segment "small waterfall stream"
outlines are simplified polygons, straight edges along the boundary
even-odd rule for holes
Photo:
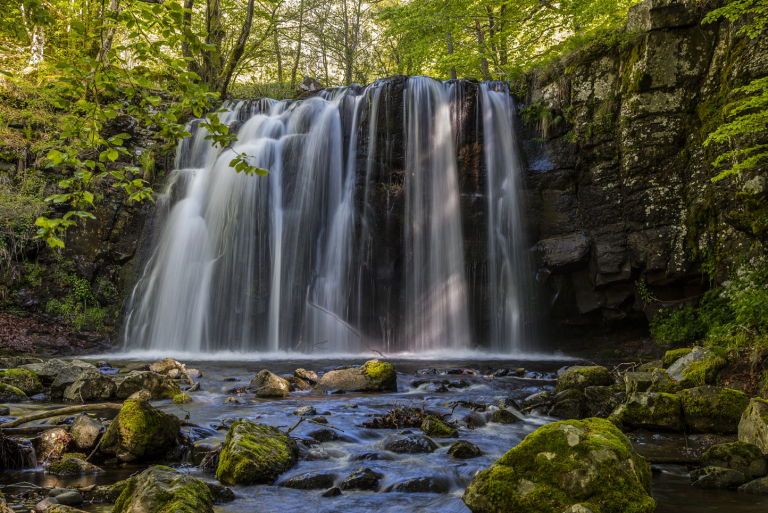
[[[297,102],[265,100],[227,104],[218,117],[239,134],[234,149],[214,149],[196,120],[189,126],[193,135],[179,144],[175,168],[160,199],[156,234],[151,255],[126,307],[125,348],[191,352],[246,351],[361,352],[364,348],[350,326],[363,335],[368,343],[388,351],[418,352],[483,347],[499,352],[532,350],[523,326],[523,300],[531,295],[526,245],[520,226],[519,186],[521,169],[515,143],[512,98],[500,84],[481,83],[475,99],[482,122],[487,196],[487,282],[483,286],[489,302],[490,335],[479,337],[468,313],[467,241],[463,233],[462,195],[457,158],[457,130],[452,111],[451,86],[425,77],[410,77],[399,92],[386,79],[375,84],[322,91],[319,96]],[[266,178],[238,174],[228,166],[234,152],[248,154],[253,164],[271,171]],[[392,110],[401,98],[401,115]]]

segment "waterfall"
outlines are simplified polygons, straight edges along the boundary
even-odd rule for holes
[[[356,86],[322,91],[318,96],[296,102],[267,100],[227,103],[217,116],[239,135],[234,148],[212,148],[198,119],[188,126],[192,135],[178,144],[176,164],[159,199],[151,255],[126,305],[125,348],[185,352],[246,351],[358,352],[366,350],[359,340],[388,351],[422,351],[482,346],[498,351],[525,350],[521,304],[529,284],[517,274],[527,272],[517,196],[520,170],[514,140],[511,97],[496,85],[481,84],[480,91],[487,174],[488,273],[486,288],[490,303],[491,340],[479,339],[469,315],[461,200],[456,141],[459,126],[452,116],[451,86],[425,77],[411,77],[397,85],[385,80],[364,87]],[[266,177],[240,175],[228,166],[234,154],[246,153],[251,164],[270,170]]]

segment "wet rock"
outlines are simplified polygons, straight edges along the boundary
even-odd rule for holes
[[[391,440],[386,443],[385,448],[391,452],[412,454],[421,453],[430,453],[437,449],[438,447],[436,443],[428,437],[415,434],[410,434],[398,437]]]
[[[256,390],[255,396],[258,398],[285,398],[290,396],[289,391],[281,388],[273,387],[269,386],[265,386]]]
[[[63,488],[54,488],[49,493],[49,497],[55,498],[58,504],[69,506],[75,506],[83,503],[83,498],[79,491]]]
[[[168,377],[151,371],[131,371],[117,387],[116,396],[121,399],[127,398],[136,392],[145,389],[150,392],[153,399],[171,399],[181,392],[178,384]]]
[[[750,494],[755,494],[768,495],[768,476],[763,478],[755,479],[739,487],[738,490],[740,492]]]
[[[95,446],[103,427],[102,423],[93,417],[86,415],[80,415],[75,419],[70,428],[70,433],[73,438],[73,443],[77,451],[89,451]]]
[[[101,371],[92,366],[88,367],[74,366],[75,365],[63,368],[56,377],[51,386],[50,393],[52,398],[59,398],[63,397],[65,390],[80,379],[96,379],[102,377]]]
[[[745,393],[729,389],[709,386],[703,386],[685,390],[679,393],[686,425],[695,432],[704,433],[737,433],[740,418],[748,406],[748,400]]]
[[[313,371],[309,371],[302,368],[294,370],[294,376],[312,385],[316,385],[318,381],[318,377],[317,373]]]
[[[447,386],[441,383],[437,383],[439,384],[431,384],[426,387],[426,391],[427,391],[431,393],[446,393],[450,392],[450,391]]]
[[[47,473],[55,475],[67,475],[90,474],[100,473],[104,471],[94,465],[77,457],[66,455],[61,459],[47,465],[45,469]]]
[[[92,365],[77,359],[68,362],[55,358],[49,360],[43,364],[34,364],[24,365],[20,367],[33,371],[41,381],[43,385],[52,385],[58,375],[65,369],[71,367],[78,367],[81,369],[90,369],[99,370]]]
[[[208,488],[215,504],[222,504],[222,503],[234,501],[236,497],[233,491],[228,487],[209,482],[204,483]]]
[[[103,401],[112,397],[115,393],[117,388],[113,380],[99,373],[95,374],[90,371],[85,371],[75,381],[64,390],[63,397],[66,400],[75,402],[96,401]]]
[[[7,403],[17,403],[22,402],[27,400],[26,394],[21,390],[13,386],[4,384],[0,384],[0,402]]]
[[[753,444],[759,448],[764,454],[768,454],[768,401],[760,398],[752,398],[741,417],[738,427],[738,437],[739,441]]]
[[[737,488],[746,482],[746,477],[742,473],[732,469],[716,467],[711,466],[693,470],[690,475],[692,482],[692,487],[710,489],[729,488]]]
[[[555,418],[566,420],[576,419],[580,419],[589,415],[583,398],[569,398],[564,400],[559,401],[551,407],[549,415]]]
[[[157,373],[166,375],[172,370],[186,370],[185,366],[176,360],[172,358],[166,358],[159,361],[149,365],[149,371]]]
[[[0,416],[4,416],[2,417],[9,416],[10,414],[10,409],[6,406],[0,406]]]
[[[216,474],[218,480],[226,484],[244,484],[271,483],[282,473],[293,467],[297,461],[299,450],[295,441],[276,428],[259,424],[246,420],[239,420],[232,424],[221,452]]]
[[[418,376],[419,375],[437,375],[438,373],[437,369],[432,368],[430,369],[421,369],[417,371]]]
[[[430,477],[420,477],[409,479],[394,486],[393,491],[407,493],[446,493],[448,490],[448,486],[443,481]]]
[[[54,428],[42,433],[32,440],[33,446],[39,460],[54,460],[59,458],[67,449],[71,440],[66,429],[62,428]]]
[[[448,451],[448,455],[452,456],[459,459],[468,459],[477,457],[482,455],[481,450],[475,445],[467,441],[460,440],[451,445]]]
[[[0,371],[0,383],[15,387],[22,391],[27,395],[34,395],[42,392],[43,388],[42,384],[35,373],[27,369],[18,368],[20,369],[12,369],[4,371]]]
[[[128,399],[131,399],[148,401],[152,398],[152,394],[148,391],[150,390],[142,389],[136,392],[135,392],[128,397]]]
[[[499,369],[495,371],[492,374],[493,377],[504,377],[509,375],[510,373],[509,369]]]
[[[464,380],[451,380],[447,385],[448,388],[455,388],[459,389],[466,388],[470,386],[470,384]]]
[[[342,495],[342,490],[338,487],[334,487],[329,489],[322,493],[322,497],[334,497]]]
[[[511,398],[505,398],[498,401],[498,406],[503,409],[508,408],[512,408],[518,411],[522,409],[519,403],[515,399]]]
[[[35,505],[35,512],[42,513],[46,511],[54,506],[59,504],[57,500],[54,498],[49,497],[42,500]]]
[[[303,489],[320,489],[333,487],[335,477],[333,474],[320,472],[310,472],[289,479],[282,484],[284,486],[288,488]]]
[[[625,386],[619,385],[613,385],[611,386],[603,386],[587,387],[584,392],[586,405],[589,410],[590,416],[602,418],[606,418],[621,404],[626,400]]]
[[[185,392],[190,393],[195,392],[200,390],[200,386],[201,387],[199,382],[196,383],[187,389],[186,388]]]
[[[126,462],[157,459],[162,456],[173,447],[180,429],[180,420],[175,416],[156,410],[146,401],[136,400],[126,400],[118,415],[111,423],[103,437],[100,448],[102,453],[116,456],[119,461]]]
[[[240,399],[235,397],[229,397],[224,400],[223,404],[233,404],[238,405],[245,404],[246,401]]]
[[[611,384],[610,374],[606,368],[601,366],[574,366],[568,368],[559,374],[555,391],[558,392],[569,389],[577,389],[582,391],[586,388],[592,386],[606,386]]]
[[[563,511],[582,502],[600,504],[601,511],[624,511],[629,505],[635,513],[653,513],[656,504],[651,497],[651,470],[645,460],[637,454],[626,437],[607,420],[591,418],[581,421],[577,420],[558,422],[541,427],[527,436],[524,442],[514,447],[488,469],[477,474],[464,493],[462,499],[472,512],[531,511]]]
[[[637,429],[646,429],[656,431],[670,431],[677,432],[682,431],[685,425],[683,417],[680,398],[676,395],[656,393],[635,393],[630,396],[625,404],[620,405],[608,418],[624,428]]]
[[[521,401],[521,405],[523,408],[527,408],[550,401],[552,398],[547,391],[541,391],[528,396]]]
[[[187,404],[192,402],[193,401],[191,397],[187,394],[185,393],[180,393],[182,394],[178,394],[173,397],[173,402],[180,405],[183,404]]]
[[[356,490],[375,491],[378,487],[379,482],[384,476],[368,468],[361,468],[345,479],[341,486],[341,489],[346,490]]]
[[[703,467],[716,467],[733,469],[740,472],[748,478],[753,479],[763,477],[768,475],[768,463],[765,456],[757,446],[744,442],[735,442],[731,443],[726,443],[709,447],[700,457],[700,462]]]
[[[651,372],[654,370],[662,370],[665,366],[663,360],[659,359],[660,360],[654,360],[644,364],[640,365],[637,369],[638,372]]]
[[[315,390],[326,392],[335,391],[358,392],[376,392],[397,391],[397,379],[395,370],[392,364],[375,360],[371,360],[357,368],[350,368],[330,371],[324,374],[315,387]]]
[[[313,387],[309,383],[299,378],[294,377],[290,377],[286,380],[290,383],[290,391],[300,391],[309,390]]]
[[[419,379],[415,380],[412,380],[409,385],[413,388],[418,388],[423,385],[430,383],[430,381],[428,380]]]
[[[430,415],[425,418],[421,425],[421,429],[428,437],[447,438],[454,438],[458,437],[458,431],[446,422],[441,420],[436,417]]]
[[[317,411],[312,405],[306,405],[296,408],[293,412],[294,415],[305,416],[312,416],[317,415]]]
[[[676,393],[681,390],[680,386],[674,382],[666,372],[659,370],[654,370],[647,372],[627,372],[624,376],[626,387],[626,393],[628,396],[636,392]]]
[[[213,513],[213,498],[209,489],[202,481],[193,477],[164,466],[154,466],[144,471],[136,477],[131,478],[114,505],[113,513],[154,513],[177,512]]]
[[[290,384],[287,380],[276,375],[268,370],[264,369],[257,374],[251,381],[249,387],[254,390],[259,390],[266,387],[273,388],[286,392],[290,392]]]
[[[511,412],[505,409],[501,409],[493,412],[491,416],[491,422],[506,424],[511,424],[516,423],[521,421],[521,419]]]
[[[478,373],[477,371],[473,369],[457,368],[451,368],[446,371],[445,374],[450,375],[477,375]]]
[[[331,429],[325,428],[314,430],[306,435],[316,441],[323,443],[324,442],[328,442],[340,440],[340,437],[336,431]]]

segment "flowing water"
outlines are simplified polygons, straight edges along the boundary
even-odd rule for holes
[[[464,237],[456,147],[464,128],[453,119],[455,83],[446,84],[424,77],[410,77],[401,92],[402,128],[392,129],[393,86],[389,82],[324,91],[317,97],[298,102],[266,100],[226,104],[218,116],[239,134],[234,148],[213,148],[197,121],[189,126],[193,135],[179,145],[176,166],[159,201],[158,221],[149,261],[129,300],[124,338],[126,348],[205,352],[217,351],[264,352],[360,352],[360,338],[387,351],[418,352],[483,346],[499,353],[536,349],[524,328],[523,300],[533,294],[526,245],[520,226],[520,168],[513,127],[514,107],[508,91],[497,84],[482,84],[476,97],[487,177],[487,272],[480,296],[487,297],[489,330],[469,323],[466,252],[470,250]],[[228,166],[234,155],[245,153],[253,165],[270,170],[267,177],[244,176]],[[384,272],[374,264],[383,245],[399,249]],[[399,172],[381,156],[404,152]],[[382,197],[381,188],[386,188],[387,207],[373,205]]]

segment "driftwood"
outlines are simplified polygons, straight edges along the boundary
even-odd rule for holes
[[[0,428],[2,430],[2,434],[10,436],[17,436],[36,435],[49,430],[56,428],[63,428],[68,431],[69,427],[70,426],[64,425],[59,426],[55,425],[44,425],[40,426],[36,426],[15,428]]]
[[[57,416],[90,411],[112,409],[119,410],[123,407],[122,403],[98,403],[96,404],[71,406],[23,416],[11,421],[0,424],[0,429],[13,428],[28,422]]]
[[[304,421],[312,423],[318,425],[322,427],[333,429],[341,432],[345,432],[341,429],[333,426],[329,424],[326,424],[315,421],[315,420],[304,417],[301,417],[299,421],[293,426],[286,431],[286,434],[289,434],[300,425]]]
[[[367,349],[378,354],[382,358],[386,357],[379,351],[367,345],[361,335],[350,325],[334,313],[314,303],[307,299],[306,301],[308,305],[313,307],[329,315],[343,325],[354,334]]]

